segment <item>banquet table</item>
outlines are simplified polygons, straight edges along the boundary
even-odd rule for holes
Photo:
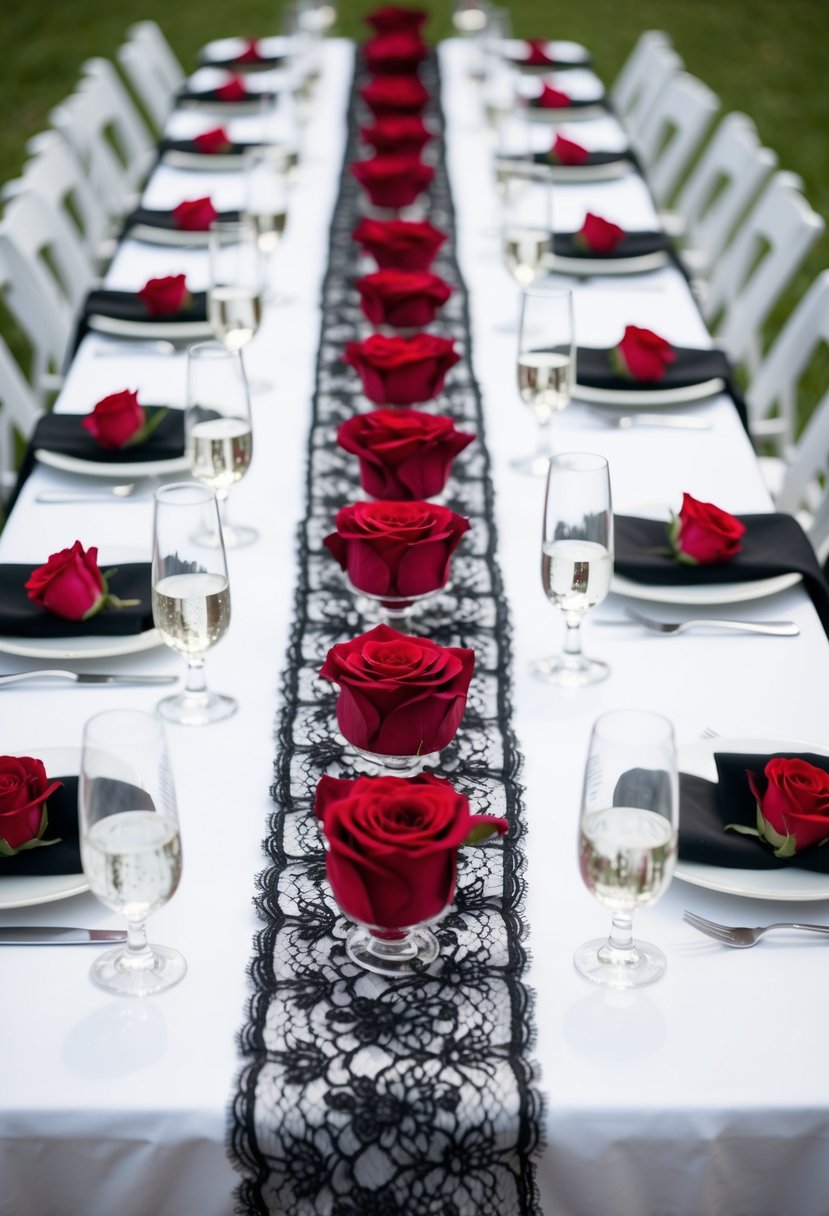
[[[547,1216],[825,1216],[829,1209],[829,1099],[822,1019],[826,989],[819,941],[782,939],[750,951],[727,951],[682,923],[683,908],[732,924],[825,920],[828,897],[792,903],[719,892],[677,878],[658,904],[637,914],[636,928],[668,954],[668,974],[652,988],[634,992],[594,990],[572,968],[574,947],[607,931],[609,913],[589,896],[577,872],[576,832],[583,766],[591,724],[605,710],[632,706],[657,710],[673,720],[681,752],[698,748],[705,728],[727,739],[799,740],[826,749],[829,643],[812,603],[800,586],[722,609],[745,620],[792,619],[801,629],[797,639],[699,634],[663,639],[629,624],[624,597],[613,593],[585,622],[585,650],[611,664],[610,679],[584,690],[553,690],[530,675],[530,661],[559,647],[564,625],[540,589],[539,545],[543,484],[510,467],[535,441],[533,418],[518,399],[515,383],[517,288],[502,264],[491,142],[463,42],[450,40],[439,47],[448,167],[456,211],[459,262],[470,297],[472,368],[481,388],[495,492],[498,550],[512,624],[514,725],[523,757],[530,968],[536,1040],[531,1052],[543,1101],[537,1172],[540,1211]],[[260,529],[256,545],[228,553],[232,627],[206,660],[209,685],[238,697],[239,713],[207,729],[168,728],[181,822],[185,866],[179,891],[150,921],[150,938],[179,948],[189,962],[185,981],[161,996],[132,1002],[109,997],[89,982],[87,949],[4,949],[0,1033],[6,1047],[0,1096],[0,1213],[4,1216],[226,1216],[239,1178],[226,1153],[228,1111],[241,1064],[236,1037],[245,1013],[251,943],[259,923],[252,903],[269,813],[280,680],[293,614],[296,529],[304,511],[305,453],[330,218],[340,179],[354,47],[328,39],[285,236],[270,271],[292,300],[266,308],[261,330],[244,354],[251,378],[271,383],[253,396],[255,461],[230,496],[230,516]],[[684,490],[738,514],[772,509],[753,451],[732,400],[723,393],[690,408],[711,427],[697,431],[616,428],[576,400],[554,421],[556,450],[599,451],[609,458],[615,510],[628,513],[677,505]],[[82,488],[84,480],[39,463],[24,485],[0,540],[0,561],[38,563],[77,537],[100,546],[102,566],[150,557],[152,497],[58,508],[34,501],[44,489]],[[707,347],[710,340],[684,276],[672,265],[648,276],[572,279],[579,342],[613,345],[627,323],[651,326],[674,342]],[[4,753],[37,754],[50,747],[79,749],[83,722],[92,714],[118,705],[152,710],[157,691],[44,687],[33,684],[0,690]],[[112,355],[112,341],[92,334],[82,342],[57,404],[60,411],[84,412],[105,393],[136,386],[144,399],[185,405],[185,357],[140,352]],[[614,181],[554,189],[555,224],[567,229],[592,207],[644,228],[657,222],[653,204],[636,174]],[[135,288],[152,275],[185,271],[196,290],[206,284],[204,251],[154,248],[126,240],[108,273],[107,286]],[[237,174],[191,175],[160,164],[143,198],[155,207],[208,191],[227,208],[242,203]],[[119,926],[89,893],[21,908],[0,905],[0,924]],[[162,647],[82,664],[94,671],[179,672],[180,656]],[[32,659],[1,653],[0,675],[32,668]],[[194,130],[189,112],[172,118],[176,133]],[[655,616],[672,608],[643,601]]]

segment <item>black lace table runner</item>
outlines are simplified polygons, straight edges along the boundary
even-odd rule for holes
[[[316,676],[329,648],[372,627],[358,615],[339,568],[321,544],[340,506],[361,497],[356,460],[335,446],[336,426],[360,408],[360,380],[340,359],[346,342],[368,334],[353,285],[358,249],[350,234],[361,217],[361,190],[344,168],[331,228],[307,472],[307,514],[300,530],[295,615],[277,730],[273,813],[264,847],[270,864],[259,879],[258,907],[265,925],[258,933],[250,969],[254,990],[239,1042],[244,1064],[230,1110],[229,1153],[242,1177],[237,1212],[308,1216],[530,1216],[539,1212],[533,1161],[539,1142],[540,1102],[530,1055],[533,1041],[531,996],[525,985],[523,815],[517,778],[519,757],[511,726],[509,621],[496,554],[492,488],[479,391],[472,374],[467,296],[455,257],[454,218],[441,137],[436,140],[436,175],[423,211],[450,236],[433,268],[456,288],[441,316],[440,333],[453,337],[464,358],[450,373],[439,409],[479,438],[456,459],[447,505],[470,518],[473,527],[453,560],[452,583],[418,619],[415,631],[446,645],[475,648],[476,670],[462,727],[434,769],[469,797],[473,811],[508,816],[511,830],[503,841],[461,851],[456,903],[436,928],[441,954],[422,976],[391,980],[364,972],[349,960],[343,943],[349,924],[339,911],[327,883],[322,839],[311,808],[320,775],[354,776],[354,762],[335,725],[336,689]],[[356,130],[365,119],[357,93],[359,70],[349,104],[346,164],[362,154]],[[421,70],[431,94],[429,122],[443,136],[435,56]]]

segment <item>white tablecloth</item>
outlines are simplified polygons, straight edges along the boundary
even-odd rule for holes
[[[545,1127],[539,1178],[544,1216],[824,1216],[829,1208],[829,1119],[822,1010],[826,991],[820,946],[774,944],[741,954],[720,949],[681,923],[683,906],[733,923],[826,918],[826,903],[778,905],[715,893],[677,881],[658,905],[636,917],[640,930],[666,949],[669,972],[654,988],[622,996],[591,989],[571,967],[574,946],[607,930],[609,917],[581,885],[574,859],[582,763],[592,721],[603,710],[632,704],[666,712],[687,744],[707,726],[725,735],[825,740],[829,645],[811,604],[799,588],[731,609],[748,618],[791,617],[802,629],[797,640],[693,636],[663,640],[620,623],[624,602],[614,595],[585,623],[585,646],[613,666],[608,682],[580,692],[553,691],[527,674],[531,658],[556,649],[564,627],[540,589],[538,548],[542,485],[513,473],[509,462],[535,443],[534,422],[518,401],[513,375],[517,292],[499,259],[495,194],[478,96],[462,70],[463,45],[442,46],[450,169],[458,215],[461,262],[471,296],[475,369],[484,392],[488,442],[494,465],[500,554],[512,614],[515,648],[515,724],[525,758],[532,966]],[[182,949],[190,969],[181,985],[150,1001],[118,1001],[98,991],[88,979],[89,954],[80,948],[4,949],[0,1033],[5,1047],[0,1102],[0,1214],[6,1216],[229,1216],[235,1179],[224,1150],[227,1109],[239,1063],[234,1040],[244,1016],[247,962],[257,922],[251,904],[267,818],[280,674],[292,612],[295,527],[302,514],[304,456],[330,211],[337,191],[352,51],[347,43],[327,42],[318,103],[306,132],[302,175],[273,274],[296,302],[267,310],[262,330],[246,353],[251,376],[274,384],[254,397],[255,458],[249,474],[231,493],[231,515],[260,528],[259,544],[229,554],[233,615],[229,634],[207,657],[208,682],[240,699],[236,717],[204,730],[169,728],[185,850],[181,890],[150,922],[151,937]],[[723,397],[694,408],[713,425],[707,432],[613,430],[575,402],[556,422],[556,447],[602,451],[609,457],[616,510],[678,502],[684,489],[733,511],[765,510],[770,503],[733,405]],[[102,563],[149,555],[151,500],[62,508],[34,504],[36,492],[80,481],[38,466],[0,539],[0,560],[38,563],[76,538],[101,545]],[[673,340],[704,344],[708,339],[682,279],[669,269],[653,280],[614,280],[577,288],[577,334],[583,343],[613,342],[627,322],[649,324]],[[1,693],[4,753],[79,746],[84,719],[116,704],[151,709],[157,692],[31,688]],[[89,338],[69,375],[59,408],[83,411],[108,390],[139,388],[144,399],[184,404],[183,357],[102,358]],[[556,191],[556,216],[580,217],[588,206],[628,222],[652,223],[652,206],[635,177],[581,191]],[[0,912],[0,924],[118,924],[89,894],[63,902]],[[113,267],[111,283],[133,287],[185,258],[128,244]],[[162,648],[137,655],[85,664],[90,670],[177,671],[179,658]],[[155,205],[204,192],[204,178],[163,170],[146,193]],[[26,669],[32,661],[1,655],[0,672]]]

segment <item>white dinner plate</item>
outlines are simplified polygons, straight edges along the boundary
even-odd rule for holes
[[[164,165],[180,169],[200,171],[233,171],[240,172],[244,165],[244,158],[238,154],[233,155],[217,154],[209,154],[192,151],[169,149],[162,154],[162,161]]]
[[[83,873],[31,876],[4,876],[0,868],[0,910],[13,909],[51,902],[83,893],[90,888]],[[80,753],[78,748],[35,748],[31,750],[16,749],[14,754],[35,756],[43,761],[48,776],[67,776],[79,773]]]
[[[607,116],[607,109],[598,100],[594,103],[590,102],[585,105],[556,108],[526,107],[525,113],[530,121],[542,123],[568,123],[599,118]]]
[[[580,385],[576,383],[573,390],[573,398],[587,402],[626,409],[634,407],[638,409],[661,407],[686,404],[703,400],[722,392],[726,386],[722,378],[717,377],[700,383],[676,388],[647,390],[633,388],[629,390],[605,389]],[[603,264],[600,274],[606,273],[606,268]]]
[[[129,239],[151,244],[176,247],[183,247],[206,248],[208,244],[209,231],[171,229],[141,224],[137,224],[130,227],[128,234]]]
[[[669,262],[669,253],[665,250],[658,250],[647,254],[616,259],[586,258],[571,258],[554,255],[545,260],[545,266],[553,273],[558,272],[578,276],[639,274],[663,268]],[[604,391],[579,386],[580,393],[584,394]],[[624,393],[625,398],[630,398],[630,393]],[[715,381],[722,386],[722,380]]]
[[[121,480],[132,478],[154,477],[189,472],[191,465],[190,460],[186,454],[171,459],[127,462],[117,464],[102,462],[90,461],[46,449],[35,449],[35,457],[40,463],[62,471],[96,478]]]
[[[120,337],[132,337],[142,339],[164,339],[181,343],[215,337],[209,321],[167,322],[157,320],[133,321],[114,318],[99,314],[90,314],[87,319],[88,328],[93,331]]]
[[[677,860],[674,876],[679,880],[727,894],[756,899],[798,901],[829,900],[829,875],[812,872],[789,865],[777,870],[750,870],[717,866],[694,862]],[[716,781],[715,752],[755,753],[810,752],[821,755],[829,755],[829,748],[800,740],[758,737],[754,738],[718,738],[701,741],[679,747],[679,771]]]
[[[138,634],[120,635],[93,635],[71,638],[23,638],[0,635],[0,652],[22,657],[49,660],[86,660],[124,656],[141,652],[163,644],[156,628]]]

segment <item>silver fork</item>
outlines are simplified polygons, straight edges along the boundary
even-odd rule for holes
[[[777,621],[755,622],[707,618],[685,620],[681,622],[664,622],[643,615],[631,609],[626,609],[627,616],[651,631],[667,635],[679,634],[695,628],[710,628],[766,635],[791,637],[799,635],[799,626],[793,621]]]
[[[737,948],[749,948],[755,945],[764,934],[772,930],[785,930],[808,931],[829,936],[829,925],[822,925],[794,922],[779,922],[764,926],[751,927],[730,927],[708,920],[686,910],[683,915],[684,921],[701,932],[725,945]]]
[[[139,490],[149,493],[153,486],[146,483],[124,483],[101,489],[97,491],[43,491],[35,495],[35,501],[39,503],[54,504],[59,504],[93,502],[102,502],[111,498],[126,499],[137,495]]]
[[[625,415],[619,415],[588,405],[587,410],[593,415],[600,418],[606,425],[621,429],[631,429],[637,426],[652,427],[666,429],[699,430],[711,430],[711,422],[704,418],[690,414],[640,413]]]

